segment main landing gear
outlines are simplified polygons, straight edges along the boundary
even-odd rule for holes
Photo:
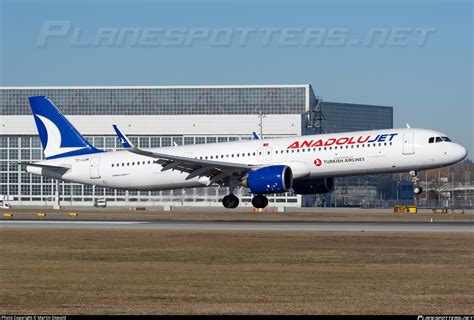
[[[239,205],[239,201],[238,197],[231,193],[231,194],[224,196],[224,198],[222,200],[223,206],[226,208],[231,209],[235,208]]]
[[[257,195],[252,198],[252,205],[256,208],[265,208],[268,204],[268,199],[266,196],[262,195]]]
[[[233,194],[233,193],[235,189],[238,185],[234,180],[231,180],[229,184],[229,194],[223,197],[222,202],[223,206],[228,209],[232,209],[236,208],[239,204],[239,198]],[[266,207],[268,204],[268,200],[266,196],[262,195],[257,195],[252,198],[252,205],[256,208],[262,209]]]
[[[414,194],[418,195],[422,193],[423,191],[423,189],[418,185],[418,181],[419,179],[417,177],[419,172],[417,171],[414,170],[410,171],[410,176],[412,177],[413,189]]]
[[[238,197],[231,193],[227,195],[222,199],[222,203],[224,207],[228,209],[232,209],[236,208],[239,204],[239,200]],[[268,204],[268,200],[266,196],[262,195],[257,195],[252,198],[252,205],[256,208],[265,208]]]

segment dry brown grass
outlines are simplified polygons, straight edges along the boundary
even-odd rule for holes
[[[362,314],[384,313],[447,314],[474,313],[473,301],[474,273],[474,236],[470,234],[389,233],[227,232],[113,230],[42,230],[0,229],[0,313],[132,314],[179,313],[220,314],[247,313],[270,314]]]

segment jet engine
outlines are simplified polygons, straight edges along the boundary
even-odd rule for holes
[[[329,193],[334,191],[335,183],[334,178],[321,178],[323,179],[302,180],[298,181],[294,181],[293,186],[293,190],[295,194],[316,194]]]
[[[282,165],[276,165],[274,166],[270,166],[250,171],[245,179],[242,184],[250,189],[250,192],[254,194],[265,194],[282,193],[286,192],[290,190],[293,184],[293,177],[292,172],[290,167]]]

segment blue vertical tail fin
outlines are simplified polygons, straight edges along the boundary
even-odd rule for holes
[[[104,151],[97,149],[87,142],[74,127],[61,113],[48,97],[44,96],[29,97],[29,101],[40,138],[46,159],[50,159],[102,152]]]

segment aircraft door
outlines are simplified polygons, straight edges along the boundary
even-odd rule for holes
[[[100,158],[96,157],[95,158],[91,158],[90,163],[90,178],[92,179],[96,179],[100,178],[99,168]]]
[[[406,155],[414,154],[415,153],[414,146],[414,132],[412,131],[406,131],[408,132],[404,132],[403,141],[403,154]]]

